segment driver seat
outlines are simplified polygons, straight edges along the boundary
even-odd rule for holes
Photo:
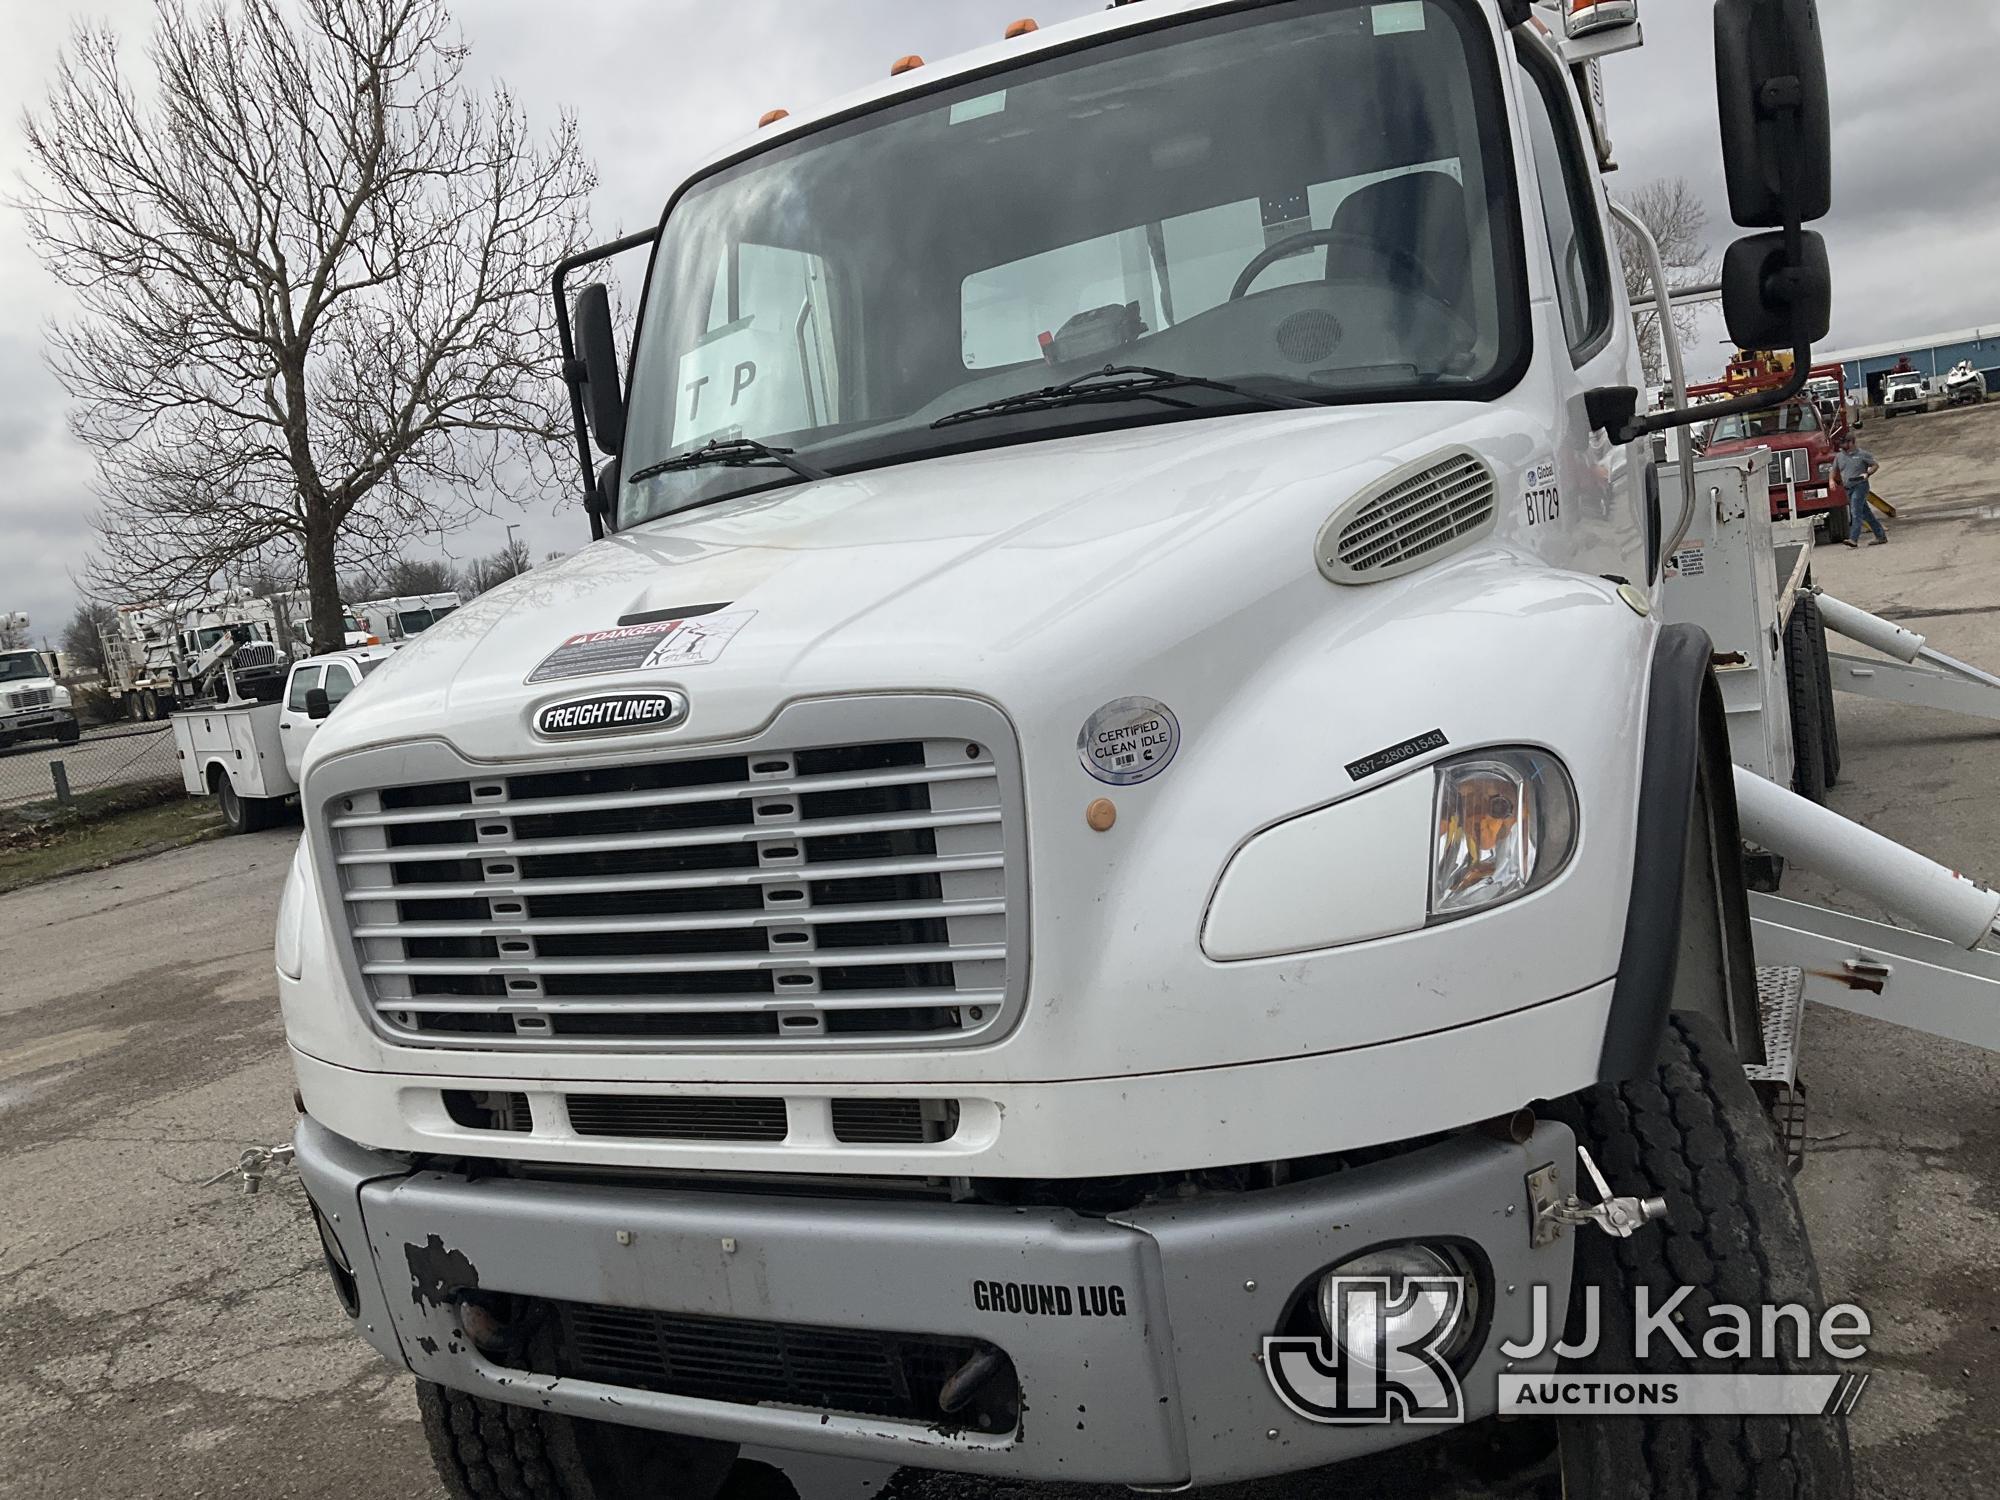
[[[1426,170],[1383,180],[1357,190],[1341,202],[1329,228],[1414,257],[1455,306],[1466,300],[1472,251],[1465,193],[1458,181],[1442,171]],[[1380,280],[1387,273],[1398,286],[1416,283],[1409,268],[1372,256],[1354,244],[1336,241],[1327,247],[1326,279]]]

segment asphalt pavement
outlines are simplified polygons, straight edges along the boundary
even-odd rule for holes
[[[211,843],[0,897],[0,1496],[8,1500],[176,1500],[233,1495],[268,1500],[437,1500],[408,1379],[387,1368],[350,1330],[325,1282],[301,1193],[287,1180],[254,1197],[204,1181],[232,1164],[243,1147],[285,1140],[292,1122],[291,1087],[270,980],[270,932],[295,830]],[[1812,1145],[1801,1188],[1831,1300],[1857,1302],[1874,1316],[1873,1381],[1851,1422],[1863,1496],[2000,1496],[2000,1055],[1816,1009],[1805,1037]],[[1886,465],[1879,487],[1908,506],[1887,547],[1820,552],[1819,580],[1852,602],[1909,615],[1942,651],[2000,666],[2000,480],[2000,411],[1913,420],[1867,436]],[[1970,872],[2000,878],[2000,726],[1842,697],[1847,773],[1833,795],[1837,809]],[[1375,1483],[1315,1476],[1232,1491],[1237,1498],[1458,1493],[1418,1466]],[[1011,1500],[1091,1493],[903,1475],[890,1486],[900,1495]],[[804,1500],[852,1500],[882,1487],[887,1470],[819,1464],[795,1471]],[[1842,894],[1800,880],[1787,892],[1867,912]]]

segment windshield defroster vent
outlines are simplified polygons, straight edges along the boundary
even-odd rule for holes
[[[1438,454],[1406,467],[1338,509],[1321,530],[1317,553],[1322,573],[1332,582],[1352,585],[1372,583],[1404,574],[1429,564],[1492,533],[1496,517],[1496,485],[1492,471],[1475,453],[1461,449]]]

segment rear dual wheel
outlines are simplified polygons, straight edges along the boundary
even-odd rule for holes
[[[281,799],[241,797],[225,773],[215,775],[215,792],[228,828],[232,834],[245,834],[270,827],[276,820],[283,805]]]
[[[1814,598],[1801,594],[1785,627],[1783,652],[1793,737],[1793,790],[1817,804],[1825,804],[1829,788],[1837,783],[1841,762],[1830,662],[1823,624]]]

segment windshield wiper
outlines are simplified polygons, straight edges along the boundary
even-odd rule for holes
[[[1318,404],[1307,399],[1254,390],[1217,380],[1147,367],[1111,365],[1061,384],[999,398],[939,417],[930,424],[934,429],[999,415],[1042,410],[1087,403],[1147,399],[1183,407],[1190,405],[1165,393],[1178,389],[1199,388],[1231,395],[1270,409],[1311,408]]]
[[[794,450],[772,446],[754,439],[739,437],[732,439],[718,439],[645,467],[628,476],[627,482],[638,482],[667,473],[706,467],[742,467],[763,464],[779,464],[806,480],[821,480],[830,477],[826,472],[794,456]]]

